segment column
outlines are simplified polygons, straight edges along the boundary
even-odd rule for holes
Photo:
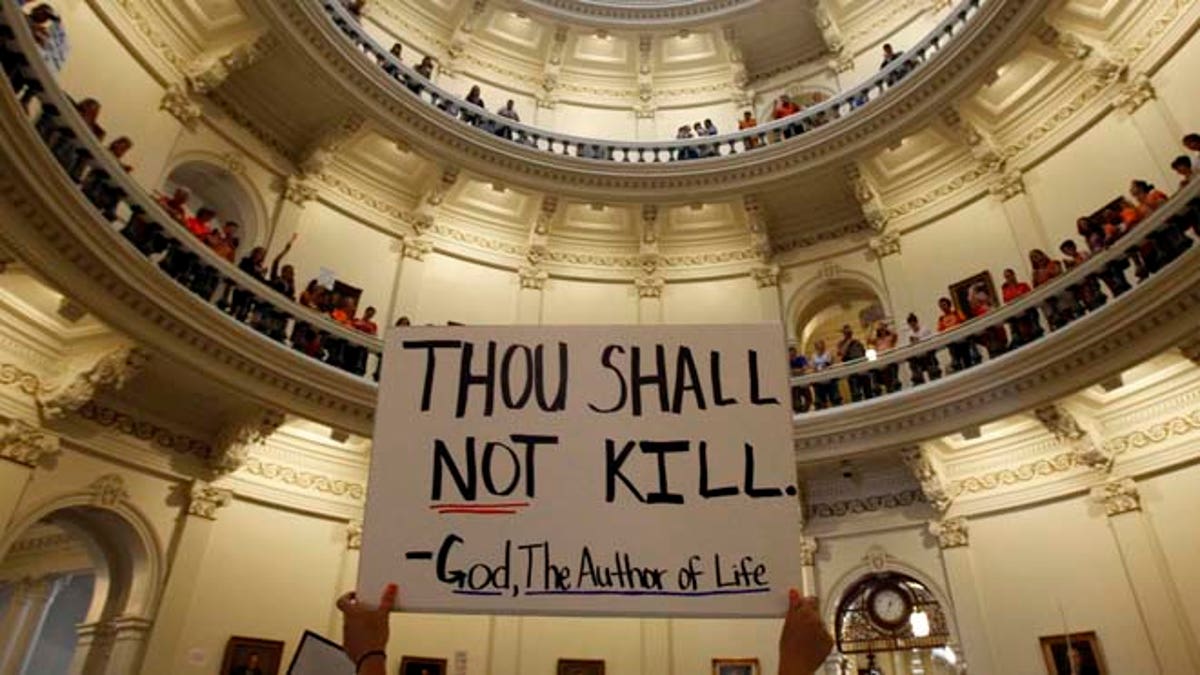
[[[403,316],[408,317],[412,323],[416,323],[425,274],[425,258],[433,249],[432,241],[416,236],[406,236],[399,244],[401,254],[393,297],[393,306],[387,321],[388,326],[394,325],[397,319]]]
[[[800,544],[800,554],[802,578],[802,586],[801,591],[804,596],[818,596],[818,591],[815,575],[815,557],[819,549],[818,539],[811,537],[802,537]],[[829,599],[834,602],[837,599]]]
[[[662,323],[663,318],[662,303],[662,294],[665,283],[662,278],[654,275],[649,275],[635,279],[638,296],[638,323],[644,325]]]
[[[969,547],[967,519],[960,517],[930,522],[929,531],[936,539],[942,554],[942,559],[958,629],[958,636],[965,655],[966,667],[970,672],[987,673],[998,673],[997,662],[990,639],[990,632],[986,623],[982,600],[979,594]]]
[[[518,616],[497,616],[489,617],[489,640],[487,668],[483,671],[491,675],[522,675],[521,652],[521,645],[523,634],[523,618]]]
[[[758,291],[758,298],[760,306],[760,316],[765,321],[782,323],[783,317],[783,309],[779,286],[781,271],[777,265],[766,264],[752,268],[751,275],[755,280]]]
[[[190,611],[197,591],[195,583],[204,564],[218,510],[232,502],[231,490],[214,487],[201,481],[195,481],[190,488],[189,502],[178,526],[175,547],[168,575],[153,624],[141,673],[147,675],[177,672],[183,669],[185,652],[183,640]]]
[[[0,620],[0,675],[20,675],[29,657],[40,633],[50,606],[61,585],[61,577],[47,576],[34,579],[24,579],[18,583],[7,610]]]
[[[672,671],[671,619],[640,618],[641,658],[641,667],[640,674],[645,675],[669,675]]]
[[[1156,92],[1148,76],[1142,72],[1130,76],[1129,81],[1117,92],[1115,105],[1128,115],[1145,147],[1153,159],[1159,175],[1144,177],[1152,182],[1159,183],[1172,190],[1178,185],[1178,177],[1170,169],[1170,164],[1175,157],[1187,153],[1181,143],[1183,130],[1166,108],[1156,97]]]
[[[1136,483],[1131,478],[1114,478],[1092,490],[1092,498],[1103,506],[1129,582],[1134,594],[1152,651],[1162,673],[1200,672],[1200,651],[1177,588],[1164,558],[1154,530],[1144,517]]]
[[[542,323],[543,303],[543,293],[545,285],[549,277],[547,272],[534,265],[521,266],[518,272],[520,287],[518,294],[517,304],[516,323],[526,325],[538,325]]]
[[[279,197],[272,212],[272,222],[264,240],[269,252],[269,258],[274,256],[291,237],[299,231],[305,204],[316,199],[318,190],[306,180],[295,176],[287,176],[278,187]]]
[[[1036,248],[1048,251],[1057,251],[1057,242],[1052,246],[1044,226],[1018,173],[1001,179],[993,188],[992,194],[1001,204],[1005,217],[1008,222],[1018,249],[1024,255]]]
[[[338,598],[344,593],[355,589],[357,582],[357,572],[359,564],[362,539],[362,521],[351,521],[347,523],[346,538],[346,546],[343,557],[337,583],[333,598]],[[342,622],[341,613],[331,601],[328,636],[341,636]]]
[[[70,672],[92,675],[126,675],[135,671],[144,651],[151,624],[147,619],[136,617],[120,617],[95,623],[79,625],[76,630],[78,638]]]
[[[0,533],[4,532],[11,523],[25,489],[32,477],[34,471],[43,459],[59,453],[59,441],[57,436],[38,427],[18,419],[10,419],[0,430]]]
[[[889,229],[869,241],[868,246],[880,267],[880,272],[887,293],[890,313],[896,326],[901,326],[909,313],[915,311],[901,259],[901,236],[899,232]]]

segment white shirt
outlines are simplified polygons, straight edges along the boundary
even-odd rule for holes
[[[930,339],[933,335],[932,331],[927,327],[919,326],[915,331],[910,327],[907,328],[907,344],[913,344]]]

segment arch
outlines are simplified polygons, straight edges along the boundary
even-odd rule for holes
[[[37,505],[15,520],[0,540],[0,559],[7,555],[16,541],[35,524],[43,522],[52,524],[71,534],[82,542],[92,562],[95,576],[91,602],[77,630],[79,639],[73,661],[72,672],[103,674],[133,672],[140,666],[148,630],[162,590],[164,571],[163,550],[153,528],[143,513],[130,503],[122,478],[116,474],[106,474],[83,490],[62,495]]]
[[[835,626],[838,612],[847,593],[853,589],[866,577],[882,573],[895,573],[910,577],[924,586],[944,609],[952,645],[957,646],[960,642],[955,609],[950,597],[936,580],[921,569],[876,550],[872,550],[860,563],[844,572],[824,593],[824,597],[829,598],[823,609],[827,626]]]
[[[241,227],[239,252],[247,251],[251,247],[264,243],[269,233],[271,221],[268,208],[258,189],[242,172],[229,170],[230,159],[205,151],[188,151],[172,158],[163,174],[162,188],[163,192],[170,192],[177,186],[187,187],[193,195],[193,208],[202,204],[216,210],[220,219],[237,221]]]
[[[45,521],[67,530],[84,542],[96,563],[97,577],[95,596],[100,599],[89,609],[88,620],[105,620],[118,617],[150,618],[157,606],[164,573],[163,550],[154,529],[143,513],[125,499],[111,500],[103,499],[94,491],[82,491],[61,496],[38,505],[16,520],[0,540],[0,560],[5,557],[15,541],[34,524]],[[97,483],[115,475],[101,478]]]
[[[823,271],[809,278],[794,291],[788,300],[785,311],[788,339],[790,343],[802,342],[805,337],[801,332],[804,326],[815,318],[823,310],[836,304],[865,300],[877,302],[885,312],[888,305],[886,290],[876,279],[865,273],[843,269],[833,266],[830,273]]]

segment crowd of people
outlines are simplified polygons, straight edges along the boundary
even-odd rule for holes
[[[522,129],[508,123],[520,123],[520,117],[511,98],[494,113],[503,120],[490,119],[479,112],[487,110],[480,87],[474,84],[463,99],[430,92],[434,105],[447,114],[475,127],[529,147],[536,147],[536,139]],[[840,114],[836,107],[760,135],[751,135],[743,139],[743,148],[748,150],[793,137],[823,125]],[[405,74],[390,59],[378,54],[375,60],[385,72],[419,96],[426,90],[424,82],[432,79],[435,63],[432,57],[426,56],[413,68],[424,81]],[[677,127],[675,141],[688,141],[720,135],[716,125],[710,118],[703,121]],[[692,160],[720,156],[719,143],[707,144],[701,143],[673,149],[669,154],[672,160]],[[600,143],[576,141],[573,145],[575,156],[586,159],[614,160],[614,148]],[[807,108],[783,93],[774,102],[770,114],[772,122],[799,115]],[[917,61],[908,57],[901,66],[891,69],[883,83],[885,87],[893,86],[916,68]],[[903,52],[895,50],[891,44],[884,44],[882,69],[886,70],[903,57]],[[754,111],[746,110],[738,121],[738,131],[746,131],[759,126]],[[352,17],[360,21],[365,0],[341,0]],[[855,94],[849,102],[852,110],[869,102],[869,90],[863,89]],[[403,45],[397,42],[388,51],[397,63],[402,61]],[[351,26],[342,22],[342,30],[353,40],[359,39]],[[363,44],[358,45],[370,55],[370,50]]]
[[[294,235],[267,266],[267,248],[257,245],[239,259],[240,224],[231,219],[219,220],[217,211],[207,206],[190,209],[191,193],[181,186],[170,193],[155,196],[159,206],[176,225],[168,225],[132,197],[124,186],[129,182],[116,179],[63,118],[67,115],[49,100],[43,100],[33,116],[34,127],[82,193],[109,222],[120,223],[119,232],[163,271],[186,288],[257,331],[327,363],[361,375],[367,374],[369,355],[367,348],[313,322],[296,319],[283,302],[295,301],[351,330],[374,336],[378,331],[373,306],[358,315],[358,294],[346,292],[336,284],[328,288],[314,279],[297,297],[294,267],[282,263],[295,241]],[[5,74],[27,109],[44,92],[11,34],[5,32],[0,48],[0,58]],[[38,45],[55,39],[61,20],[50,4],[42,3],[25,13]],[[101,122],[102,104],[92,97],[71,103],[77,116],[96,141],[103,142],[108,133]],[[258,289],[183,243],[189,235],[263,286]],[[128,136],[121,136],[106,146],[106,151],[126,173],[133,169],[123,161],[135,145]],[[61,50],[57,47],[50,53],[39,54],[48,64],[60,65]]]
[[[1191,201],[1184,210],[1153,231],[1142,231],[1139,226],[1168,200],[1167,194],[1145,180],[1132,180],[1126,197],[1118,198],[1090,216],[1081,216],[1075,225],[1080,239],[1068,238],[1059,244],[1057,259],[1039,248],[1029,252],[1030,280],[1024,282],[1013,268],[1004,269],[1000,299],[983,279],[970,284],[959,298],[939,297],[936,330],[923,325],[914,313],[907,316],[904,336],[898,335],[886,321],[876,321],[861,340],[849,324],[842,326],[840,339],[831,348],[823,338],[815,340],[808,355],[790,347],[789,359],[792,376],[803,376],[824,371],[836,365],[874,359],[899,346],[920,345],[938,334],[962,327],[963,338],[948,343],[946,362],[934,351],[915,354],[907,359],[911,387],[941,378],[944,372],[961,372],[982,362],[985,352],[989,360],[1036,340],[1104,306],[1133,287],[1126,274],[1130,269],[1139,283],[1186,252],[1200,236],[1200,199]],[[874,398],[903,388],[898,361],[834,378],[793,386],[793,408],[798,413]],[[1112,247],[1123,253],[1038,304],[1003,321],[971,331],[971,322],[1046,285]],[[1188,152],[1172,161],[1172,168],[1181,176],[1180,189],[1192,181],[1192,166],[1200,161],[1200,134],[1185,135],[1182,143]]]

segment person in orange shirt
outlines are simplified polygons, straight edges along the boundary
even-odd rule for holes
[[[787,94],[783,94],[777,100],[773,109],[772,118],[777,120],[794,115],[800,112],[800,108],[797,104],[793,102]],[[789,138],[797,134],[797,125],[789,125],[783,129],[783,138]]]
[[[1010,347],[1015,348],[1042,336],[1043,332],[1039,320],[1038,310],[1031,308],[1021,315],[1013,318],[1008,321],[1009,330],[1011,334]],[[1028,283],[1018,280],[1014,269],[1008,268],[1003,271],[1004,281],[1002,288],[1002,299],[1006,305],[1031,292],[1032,288]]]
[[[373,320],[377,310],[373,306],[369,306],[365,309],[364,314],[361,318],[352,320],[351,323],[352,327],[364,333],[371,335],[376,335],[378,331],[377,325]]]
[[[1034,289],[1046,283],[1062,274],[1062,266],[1059,262],[1048,257],[1045,252],[1040,249],[1034,249],[1029,253],[1030,262],[1033,273],[1032,277]]]
[[[211,230],[204,238],[204,242],[219,256],[232,263],[234,261],[239,242],[237,235],[239,226],[236,222],[227,221],[220,230]]]
[[[216,215],[214,210],[207,208],[200,208],[194,216],[186,218],[184,222],[186,228],[194,235],[202,240],[206,238],[213,229],[211,224]]]
[[[186,204],[190,196],[189,192],[184,188],[176,188],[172,196],[159,195],[157,201],[171,217],[186,226],[187,216]]]
[[[355,320],[356,307],[354,298],[346,297],[331,311],[330,316],[340,324],[350,327],[352,327]]]
[[[976,364],[979,359],[978,354],[969,340],[953,342],[949,345],[952,372],[959,372]],[[941,313],[938,319],[938,333],[945,332],[957,326],[966,322],[966,318],[961,312],[954,308],[952,301],[946,297],[941,297],[938,302]]]
[[[1141,220],[1146,218],[1168,200],[1167,195],[1160,190],[1156,189],[1152,184],[1142,180],[1132,180],[1129,194],[1138,202],[1136,208]]]
[[[738,129],[742,131],[753,128],[757,126],[757,120],[753,115],[751,110],[745,111],[742,119],[738,123]],[[760,138],[756,135],[747,137],[745,141],[745,145],[746,149],[753,149],[760,146]]]

